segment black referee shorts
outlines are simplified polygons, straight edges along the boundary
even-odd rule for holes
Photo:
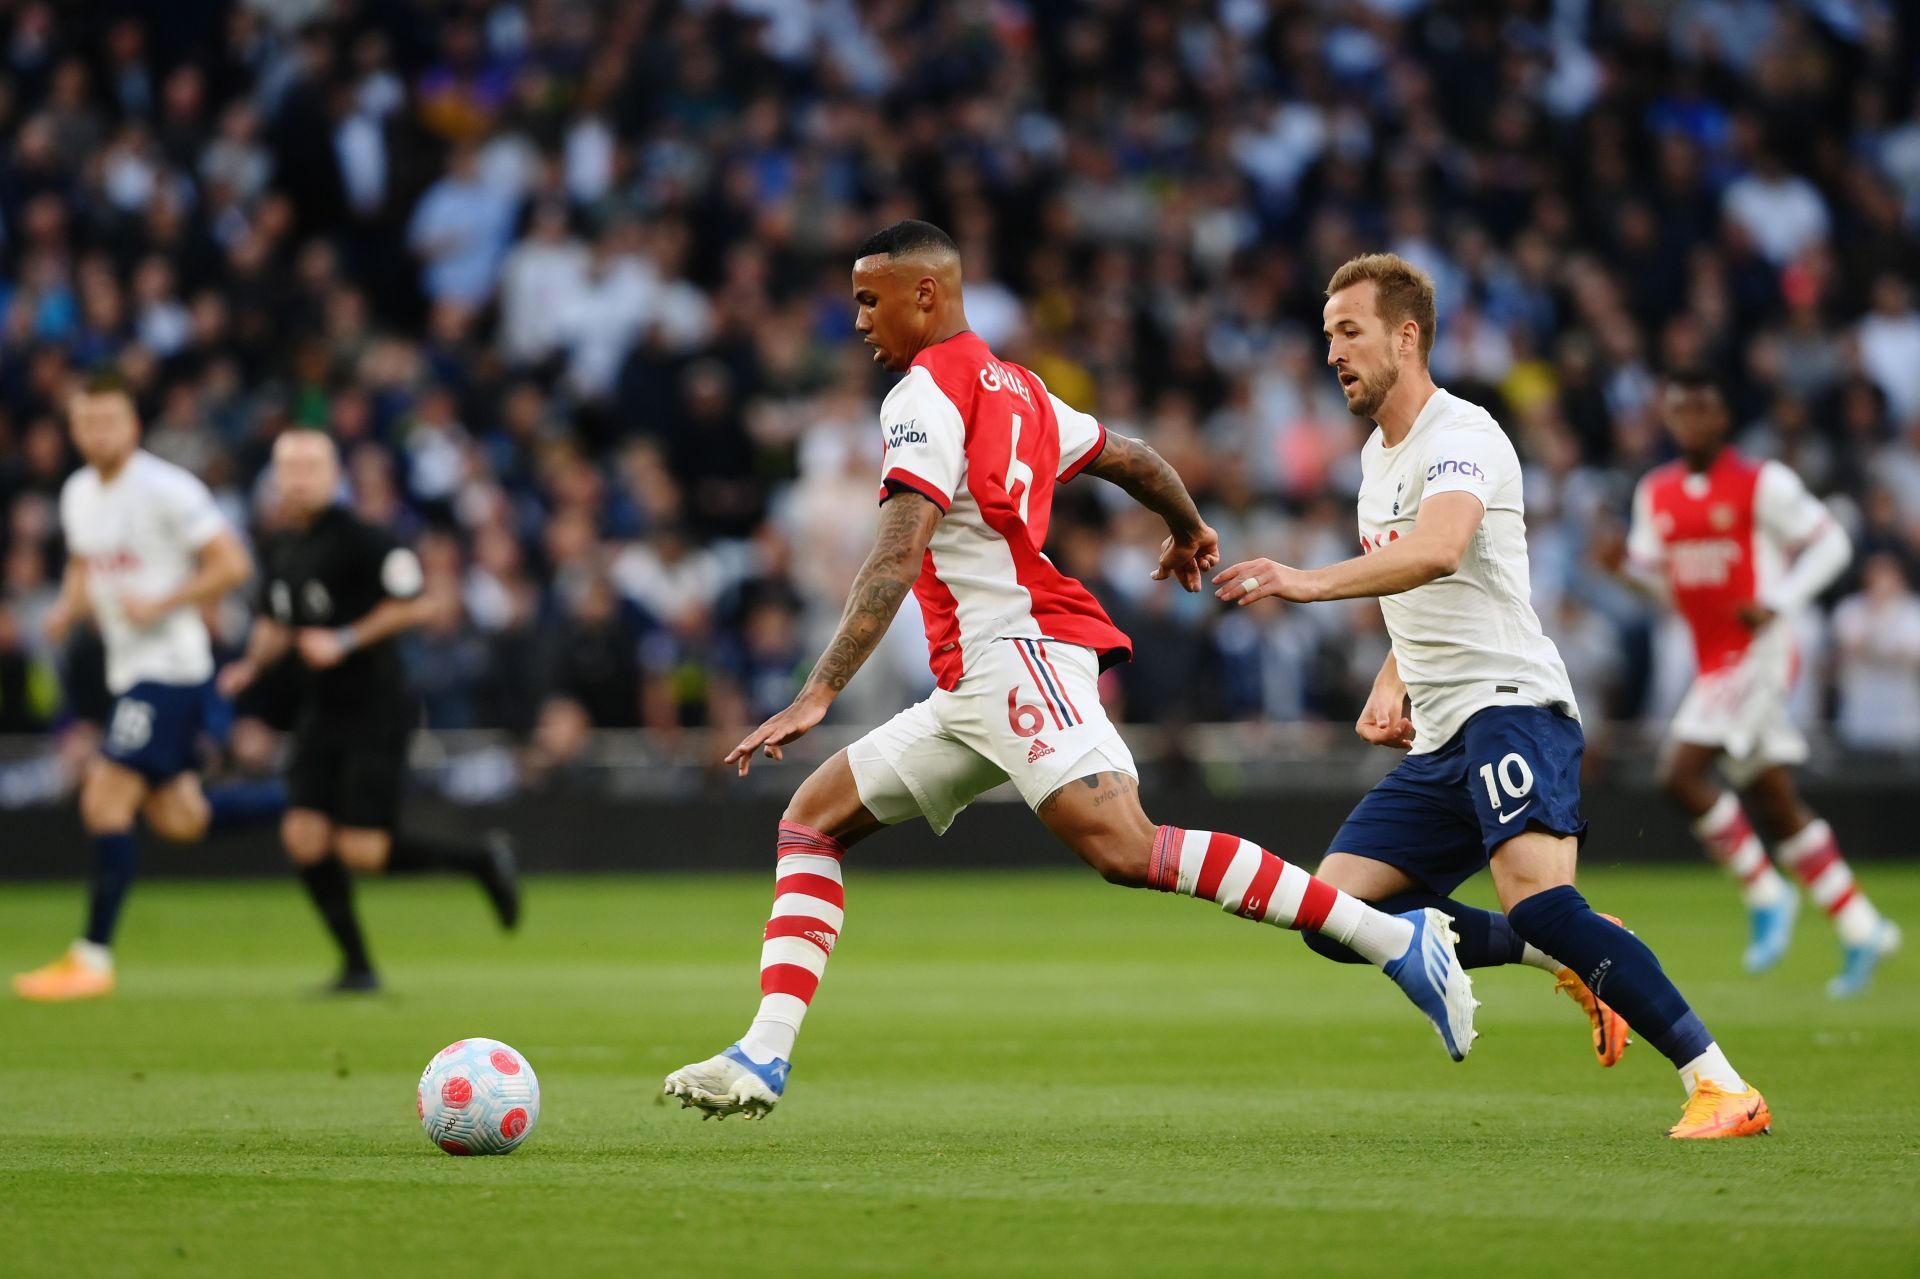
[[[391,831],[396,827],[405,783],[409,730],[352,728],[320,724],[305,724],[295,731],[287,778],[289,807],[319,811],[340,827]]]

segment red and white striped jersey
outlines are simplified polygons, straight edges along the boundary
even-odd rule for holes
[[[1739,664],[1757,637],[1737,617],[1741,605],[1758,602],[1782,612],[1802,604],[1823,585],[1817,572],[1806,584],[1810,589],[1783,590],[1794,553],[1828,531],[1832,517],[1791,470],[1777,461],[1758,461],[1726,448],[1704,473],[1693,473],[1682,460],[1669,463],[1643,476],[1636,490],[1627,554],[1636,572],[1665,579],[1675,606],[1692,631],[1699,673],[1706,674]],[[1845,564],[1844,550],[1835,571]]]
[[[1056,485],[1071,478],[1101,453],[1106,431],[1095,419],[1055,399],[1031,371],[996,358],[979,337],[968,330],[922,351],[881,407],[884,447],[880,501],[908,489],[934,502],[943,511],[914,590],[925,620],[931,669],[940,689],[957,687],[986,644],[1004,636],[1049,639],[1092,649],[1104,665],[1131,657],[1131,643],[1082,584],[1060,572],[1042,552]]]

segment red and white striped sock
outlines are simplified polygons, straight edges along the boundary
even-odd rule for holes
[[[789,1060],[801,1025],[844,921],[844,894],[840,863],[845,847],[838,841],[804,824],[782,820],[779,825],[775,899],[764,937],[760,971],[762,1000],[754,1020],[740,1044],[749,1057],[763,1064],[776,1058]]]
[[[1776,871],[1737,798],[1731,791],[1723,791],[1709,811],[1693,823],[1693,830],[1710,858],[1740,882],[1743,902],[1750,908],[1772,907],[1793,891],[1790,884]]]
[[[1251,842],[1231,834],[1161,826],[1154,843],[1148,878],[1149,888],[1213,901],[1230,913],[1289,929],[1315,931],[1343,944],[1378,966],[1404,955],[1414,935],[1411,923],[1373,908]]]
[[[1879,914],[1859,888],[1827,822],[1816,818],[1798,833],[1779,843],[1780,856],[1806,886],[1809,896],[1828,914],[1844,944],[1861,945],[1872,939],[1879,926]]]

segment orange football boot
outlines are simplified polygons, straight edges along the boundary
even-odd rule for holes
[[[1679,1123],[1667,1131],[1669,1137],[1679,1139],[1707,1139],[1764,1135],[1770,1132],[1771,1118],[1767,1103],[1758,1090],[1750,1086],[1744,1092],[1732,1093],[1709,1081],[1701,1079],[1687,1104]]]
[[[62,1002],[105,997],[113,993],[116,984],[113,971],[91,967],[70,952],[40,968],[12,977],[12,988],[19,998],[39,1002]]]
[[[1556,974],[1556,991],[1566,993],[1588,1016],[1592,1026],[1592,1043],[1597,1058],[1601,1067],[1611,1067],[1620,1060],[1631,1041],[1627,1023],[1609,1005],[1597,998],[1575,972],[1563,966]],[[1622,923],[1617,917],[1604,914],[1600,916],[1617,925]]]

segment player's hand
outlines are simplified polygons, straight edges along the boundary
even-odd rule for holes
[[[45,636],[51,644],[57,647],[64,644],[76,620],[74,612],[63,602],[58,602],[51,607],[45,615],[43,624]]]
[[[1773,609],[1757,601],[1750,601],[1737,606],[1736,615],[1740,623],[1751,632],[1757,633],[1777,619],[1777,613]]]
[[[301,656],[312,669],[323,670],[338,665],[348,653],[335,630],[311,627],[300,629],[296,643]]]
[[[121,596],[119,601],[123,614],[132,625],[138,628],[145,628],[153,625],[173,611],[173,606],[162,600],[156,600],[128,594]]]
[[[1192,530],[1172,533],[1163,541],[1159,563],[1151,576],[1156,581],[1174,578],[1188,593],[1197,593],[1201,586],[1202,575],[1216,566],[1219,560],[1218,534],[1202,521]]]
[[[1590,553],[1594,561],[1605,573],[1620,577],[1627,572],[1629,559],[1626,538],[1618,522],[1604,522],[1594,531],[1590,543]]]
[[[217,692],[224,698],[232,700],[252,684],[258,675],[258,668],[252,660],[243,658],[230,663],[219,671],[215,683]]]
[[[1218,599],[1241,606],[1263,598],[1273,597],[1296,602],[1306,602],[1315,599],[1311,572],[1264,559],[1257,559],[1237,563],[1219,572],[1213,579]]]
[[[1395,681],[1396,687],[1380,681],[1375,686],[1355,725],[1355,732],[1369,744],[1404,750],[1410,749],[1415,739],[1414,724],[1405,714],[1405,686]]]
[[[782,746],[802,736],[822,720],[830,703],[803,695],[788,707],[763,723],[760,727],[741,741],[725,758],[725,762],[736,764],[739,777],[747,775],[756,752],[762,752],[775,762],[783,759]]]

